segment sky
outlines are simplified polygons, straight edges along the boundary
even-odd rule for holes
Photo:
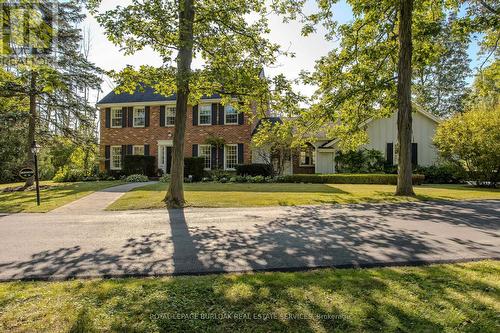
[[[271,68],[265,68],[266,75],[271,76],[283,73],[290,79],[297,78],[301,70],[312,71],[316,60],[327,53],[338,45],[336,41],[327,41],[324,37],[324,30],[320,28],[314,33],[306,37],[301,35],[302,24],[296,21],[284,23],[280,17],[273,15],[268,18],[271,31],[268,37],[272,41],[281,45],[283,49],[296,53],[294,58],[283,57],[279,58],[277,64]],[[90,60],[105,70],[119,70],[128,65],[138,66],[144,64],[161,66],[161,59],[151,50],[146,49],[138,52],[133,55],[125,56],[118,46],[113,45],[106,37],[103,30],[92,16],[88,15],[82,24],[82,28],[90,30],[90,39],[91,43]],[[348,22],[352,17],[352,13],[345,1],[341,0],[334,8],[335,19],[341,23]],[[127,1],[121,0],[103,0],[100,10],[111,9],[118,5],[125,5]],[[469,55],[472,60],[471,68],[477,65],[476,55],[478,47],[473,43],[469,49]],[[114,83],[106,78],[102,86],[103,93],[98,97],[102,97],[114,88]],[[314,92],[314,87],[301,85],[297,87],[303,94],[310,95]],[[315,1],[311,0],[307,4],[306,10],[313,11]],[[194,61],[193,66],[199,66],[200,62]]]

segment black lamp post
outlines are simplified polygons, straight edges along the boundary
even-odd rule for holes
[[[38,207],[40,204],[40,200],[39,181],[38,162],[38,160],[37,155],[40,150],[40,146],[35,142],[37,141],[33,141],[31,148],[34,158],[35,173],[36,191],[36,195],[37,203]]]

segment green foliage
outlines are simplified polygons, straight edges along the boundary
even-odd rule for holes
[[[74,182],[81,181],[84,179],[85,175],[82,170],[78,169],[72,169],[72,168],[68,166],[64,166],[58,170],[52,180],[55,182]]]
[[[292,175],[288,175],[279,177],[278,181],[285,183],[308,183],[331,184],[383,184],[396,185],[397,181],[397,175],[389,174],[296,174]],[[424,176],[419,174],[414,174],[412,178],[414,186],[422,184],[424,180]]]
[[[384,171],[384,166],[385,160],[383,154],[379,151],[374,149],[370,150],[366,149],[359,150],[346,152],[338,151],[335,158],[336,167],[336,171],[340,173],[371,173]]]
[[[154,156],[134,155],[125,155],[124,157],[123,174],[126,175],[140,174],[152,177],[155,176],[156,166],[156,160]]]
[[[486,110],[493,110],[496,106],[500,104],[500,59],[495,59],[491,64],[477,73],[473,84],[471,93],[469,97],[468,104],[469,109],[471,108],[480,107]]]
[[[130,183],[135,182],[148,182],[149,180],[150,179],[146,176],[142,174],[134,174],[127,176],[125,179],[125,181]]]
[[[488,181],[490,185],[494,186],[498,180],[500,171],[500,105],[498,105],[492,110],[486,110],[482,107],[455,116],[442,123],[438,126],[434,140],[435,145],[444,159],[464,169],[468,173],[468,178],[475,181],[479,184],[483,184]]]
[[[434,165],[425,167],[421,166],[417,167],[414,171],[425,176],[425,183],[436,184],[454,184],[463,183],[465,178],[462,170],[455,165],[447,164],[441,164],[439,165]]]
[[[269,165],[267,164],[255,163],[250,164],[238,165],[236,167],[236,171],[237,175],[245,176],[249,175],[250,176],[262,176],[266,177],[272,175],[272,171]]]
[[[199,181],[203,178],[204,172],[204,157],[185,157],[184,160],[184,177],[187,177],[191,175],[193,177],[193,181]]]
[[[160,177],[159,182],[164,183],[169,183],[170,181],[170,175],[165,173],[166,174],[164,174]]]

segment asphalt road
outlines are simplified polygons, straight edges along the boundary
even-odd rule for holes
[[[112,212],[101,211],[72,213],[20,214],[0,216],[0,280],[27,279],[59,279],[78,277],[183,274],[195,274],[258,270],[292,270],[316,267],[339,267],[385,265],[495,258],[500,258],[500,200],[460,202],[427,202],[396,204],[370,204],[339,206],[281,207],[254,208],[161,210]]]

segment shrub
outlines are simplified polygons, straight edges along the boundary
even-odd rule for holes
[[[204,157],[188,157],[184,158],[184,177],[186,178],[190,175],[192,175],[192,180],[195,181],[199,181],[203,178],[204,172]]]
[[[155,156],[133,155],[126,155],[124,157],[123,174],[127,176],[130,175],[140,174],[148,176],[155,176],[156,167],[155,164]]]
[[[291,175],[281,176],[277,178],[277,182],[290,183],[318,183],[322,184],[326,183],[335,184],[388,184],[393,185],[397,184],[397,175],[389,174],[297,174],[295,175]],[[424,176],[419,174],[415,174],[412,176],[413,184],[418,185],[423,184]]]
[[[162,174],[159,180],[159,181],[163,183],[167,183],[169,182],[171,178],[170,179],[170,175],[165,173],[166,174]]]
[[[250,176],[264,176],[264,177],[273,175],[272,174],[272,169],[268,164],[258,163],[254,163],[250,164],[246,164],[238,165],[236,167],[236,171],[237,175],[245,176],[249,175]]]
[[[85,175],[83,171],[84,170],[75,169],[71,169],[67,167],[62,167],[64,168],[59,169],[56,173],[52,180],[56,182],[76,182],[81,181],[84,179]]]
[[[342,173],[367,173],[380,172],[384,171],[385,161],[383,155],[380,151],[374,149],[370,150],[364,149],[356,151],[351,151],[344,153],[340,151],[336,154],[335,159],[337,172]]]
[[[126,177],[125,180],[127,182],[146,182],[149,180],[147,176],[140,174],[134,174]]]
[[[415,173],[422,174],[425,176],[425,183],[437,184],[464,183],[464,172],[455,166],[448,164],[443,165],[436,165],[425,167],[420,166],[415,169]]]

